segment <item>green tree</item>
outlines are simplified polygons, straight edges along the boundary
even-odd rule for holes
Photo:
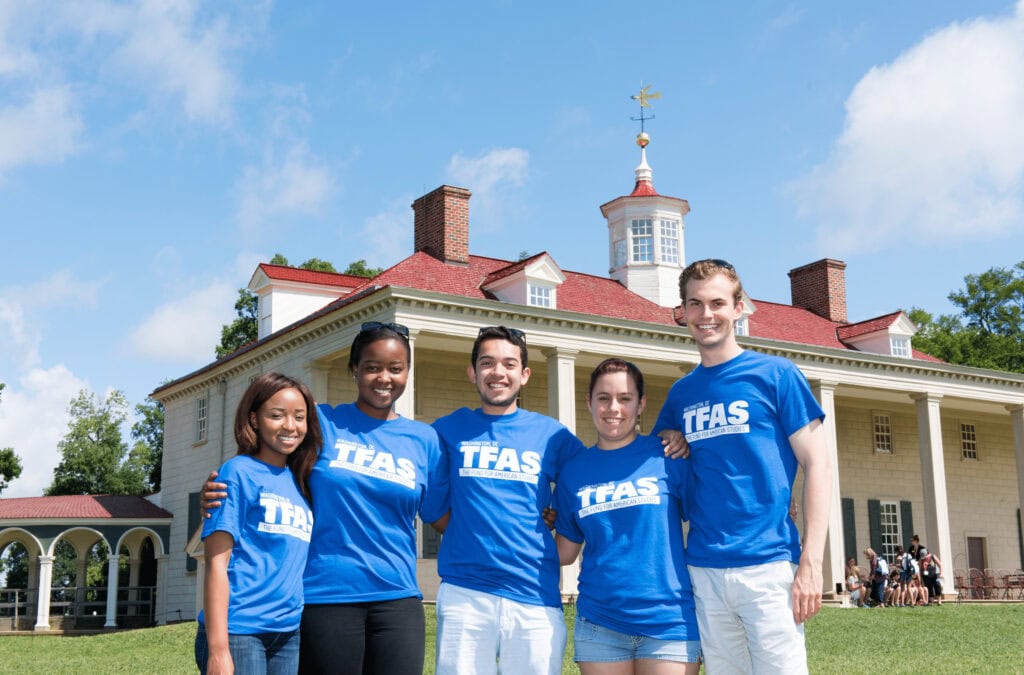
[[[219,359],[258,339],[258,295],[242,287],[235,304],[236,317],[230,324],[222,325],[221,342],[215,349],[215,357]],[[337,272],[332,263],[313,257],[302,263],[298,268],[316,271]],[[268,264],[289,266],[289,260],[281,253],[275,253]],[[375,276],[380,270],[366,270],[365,261],[357,261],[369,274],[360,274],[360,276]],[[355,272],[345,272],[349,274],[355,274]],[[357,263],[353,263],[350,268]]]
[[[131,436],[135,442],[129,455],[129,463],[137,465],[146,474],[151,492],[159,492],[161,484],[162,464],[162,453],[164,442],[164,408],[162,403],[147,396],[145,402],[135,405],[136,420],[131,429]]]
[[[912,308],[908,314],[920,331],[913,339],[913,347],[954,364],[1024,373],[1024,260],[1010,268],[994,267],[983,273],[967,275],[964,279],[964,288],[949,294],[948,299],[960,309],[959,313],[935,317],[921,308]]]
[[[0,495],[8,487],[11,481],[20,476],[23,468],[19,457],[12,448],[8,447],[0,449]],[[2,399],[2,392],[6,384],[0,381],[0,399]]]
[[[146,493],[147,475],[138,462],[129,461],[127,444],[123,440],[120,429],[128,415],[128,404],[122,392],[115,390],[102,402],[91,392],[83,390],[70,402],[68,431],[58,445],[62,458],[54,471],[54,481],[45,492],[47,496],[86,494],[129,494],[140,495]]]
[[[14,452],[13,448],[7,447],[0,450],[0,494],[3,493],[12,481],[20,476],[23,468],[19,456]]]
[[[302,263],[299,267],[307,270],[324,272],[337,273],[337,271],[332,263],[314,257],[309,259]]]
[[[377,276],[383,272],[383,268],[374,268],[368,267],[366,262],[363,258],[350,263],[343,273],[350,275],[368,278],[372,278]]]
[[[241,288],[235,304],[236,318],[229,324],[222,326],[221,343],[215,347],[216,358],[220,359],[247,344],[256,340],[258,336],[258,296],[245,288]]]

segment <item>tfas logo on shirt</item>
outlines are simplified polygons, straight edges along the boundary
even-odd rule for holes
[[[416,474],[414,465],[410,459],[402,457],[395,458],[390,452],[376,450],[373,446],[340,440],[335,443],[335,448],[338,452],[337,459],[330,461],[331,468],[342,468],[373,477],[380,478],[400,484],[410,489],[415,489]]]
[[[289,498],[270,493],[260,493],[260,505],[264,510],[264,520],[258,526],[259,531],[291,535],[309,543],[313,522],[312,512],[301,505],[294,504]]]
[[[619,482],[611,481],[603,484],[586,486],[582,488],[577,492],[580,502],[579,517],[583,517],[608,510],[623,508],[644,504],[660,504],[660,492],[657,477],[650,476]]]
[[[463,464],[459,471],[460,476],[520,481],[537,484],[541,468],[540,454],[535,451],[519,451],[515,448],[499,447],[497,443],[464,442],[460,444],[459,449],[463,456]]]
[[[727,404],[723,403],[705,404],[687,408],[683,413],[684,434],[688,442],[725,434],[749,433],[749,422],[748,402],[744,400],[738,400]]]

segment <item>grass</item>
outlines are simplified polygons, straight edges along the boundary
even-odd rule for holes
[[[948,603],[942,607],[871,609],[850,609],[826,608],[806,626],[810,670],[814,673],[903,673],[1020,672],[1024,665],[1024,604],[980,605]],[[21,635],[0,637],[0,673],[196,673],[192,652],[195,624],[186,623],[162,627],[83,637]],[[435,628],[433,607],[427,607],[427,673],[434,673],[432,660]],[[571,636],[563,673],[579,673],[571,658]],[[566,607],[566,618],[571,631],[574,609]]]

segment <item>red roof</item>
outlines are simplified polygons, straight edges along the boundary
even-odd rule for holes
[[[636,181],[634,189],[629,196],[661,196],[656,191],[651,181],[643,180]]]
[[[756,310],[749,318],[749,334],[753,336],[839,349],[850,349],[837,338],[836,328],[842,325],[819,316],[808,310],[798,307],[758,300],[753,300]]]
[[[499,269],[489,274],[481,283],[481,287],[485,287],[498,280],[514,274],[523,269],[535,260],[546,254],[546,252],[542,252],[524,259],[514,264],[508,265],[507,267]]]
[[[266,263],[262,263],[258,266],[271,280],[291,281],[321,285],[354,288],[366,283],[366,277],[337,273],[310,270]]]
[[[125,519],[170,519],[174,515],[139,496],[107,495],[74,495],[63,496],[0,499],[0,520],[27,519],[58,519],[69,518],[92,519],[110,518]]]
[[[840,339],[844,340],[848,340],[852,338],[888,329],[897,319],[902,314],[902,310],[857,323],[848,324],[841,326],[837,329],[837,333]]]
[[[519,263],[471,255],[467,265],[447,264],[424,252],[417,252],[371,280],[374,286],[394,285],[481,299],[493,299],[492,295],[483,290],[484,283],[502,277],[510,266],[517,269],[528,261]],[[619,318],[673,325],[672,310],[658,305],[628,290],[613,279],[562,270],[566,278],[557,290],[557,309]]]

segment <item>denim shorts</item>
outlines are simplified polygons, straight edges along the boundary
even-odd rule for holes
[[[591,622],[577,614],[574,631],[574,661],[579,662],[621,662],[642,659],[649,659],[688,663],[697,663],[701,653],[699,640],[688,641],[682,640],[663,640],[640,635],[631,635],[618,632]]]

